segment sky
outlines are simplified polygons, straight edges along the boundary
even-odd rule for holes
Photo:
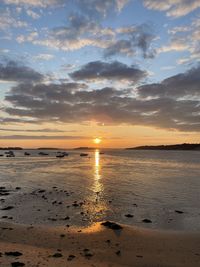
[[[200,0],[167,0],[163,1],[155,0],[1,0],[0,5],[0,146],[45,147],[54,147],[69,148],[83,146],[94,146],[92,139],[97,137],[102,139],[101,146],[118,148],[142,145],[170,144],[181,143],[199,143],[200,137]]]

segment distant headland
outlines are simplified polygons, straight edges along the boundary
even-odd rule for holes
[[[140,146],[136,147],[126,148],[128,150],[200,150],[200,144],[194,144],[182,143],[184,144],[167,145],[162,145],[150,146],[148,145],[144,146]]]
[[[19,147],[0,147],[0,150],[23,150],[23,148]]]

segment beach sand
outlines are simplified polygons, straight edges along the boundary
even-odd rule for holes
[[[153,230],[123,225],[121,230],[116,230],[110,229],[98,223],[86,228],[58,227],[36,226],[13,224],[5,222],[0,222],[0,250],[1,254],[0,261],[0,266],[12,266],[10,263],[17,262],[19,263],[13,266],[22,266],[19,262],[25,264],[24,266],[51,266],[55,267],[74,266],[81,267],[85,266],[98,267],[116,267],[121,266],[142,267],[153,267],[192,266],[196,267],[200,266],[200,234],[179,232]],[[5,252],[17,252],[23,253],[18,256],[6,255]]]

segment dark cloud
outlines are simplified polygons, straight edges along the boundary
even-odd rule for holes
[[[137,82],[141,80],[147,76],[147,72],[144,71],[134,66],[129,66],[120,62],[116,61],[114,61],[110,63],[99,61],[93,61],[95,62],[90,62],[85,65],[84,65],[78,70],[71,73],[70,74],[71,78],[75,79],[76,80],[105,80],[103,79],[110,80],[117,80],[115,81],[126,80],[132,82]]]
[[[109,46],[104,49],[104,57],[109,57],[117,55],[122,55],[131,56],[135,55],[138,50],[142,51],[142,56],[145,58],[153,58],[155,55],[155,49],[152,48],[152,43],[155,38],[155,36],[152,29],[149,25],[145,24],[141,24],[143,25],[135,26],[131,26],[118,29],[118,36],[116,41],[112,42]]]
[[[93,90],[89,89],[74,90],[72,85],[69,89],[67,84],[20,84],[12,88],[4,99],[9,102],[10,106],[4,108],[4,112],[8,113],[10,117],[29,118],[35,121],[44,122],[83,123],[95,120],[100,123],[119,125],[120,124],[141,125],[174,130],[187,131],[200,131],[200,96],[196,94],[199,92],[199,87],[198,68],[189,71],[184,74],[180,74],[167,79],[156,86],[156,93],[148,88],[153,88],[151,84],[137,88],[138,96],[132,89],[116,90],[115,88],[107,87],[100,89]],[[76,79],[95,79],[99,76],[100,77],[113,79],[118,76],[129,79],[133,79],[132,68],[127,67],[128,71],[124,73],[120,71],[122,65],[118,69],[114,63],[108,63],[96,62],[93,67],[88,63],[85,71],[84,66],[77,75]],[[167,84],[169,93],[163,92],[163,84]],[[188,98],[190,90],[195,94],[196,98]],[[96,66],[100,66],[100,73],[97,72]],[[185,90],[183,86],[193,89]],[[80,83],[74,83],[75,87]]]
[[[10,81],[19,82],[38,82],[43,80],[44,78],[44,76],[40,73],[36,71],[29,67],[21,65],[14,61],[10,61],[6,62],[0,63],[0,80]]]
[[[200,98],[200,66],[198,66],[198,67],[190,69],[188,72],[176,75],[171,77],[164,80],[160,83],[150,84],[145,85],[138,88],[138,92],[139,96],[144,97],[167,97],[171,98],[184,97],[196,97]]]

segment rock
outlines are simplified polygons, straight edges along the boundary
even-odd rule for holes
[[[10,210],[14,208],[13,206],[7,206],[7,207],[0,209],[3,210]]]
[[[57,258],[64,256],[60,253],[56,253],[51,256]]]
[[[179,214],[183,214],[184,212],[180,210],[175,210],[175,212]]]
[[[3,190],[7,188],[4,186],[0,186],[0,190]]]
[[[143,219],[142,222],[147,223],[151,223],[153,222],[149,219]]]
[[[39,190],[38,193],[43,193],[47,190]]]
[[[125,217],[130,218],[135,217],[131,214],[126,214]]]
[[[73,260],[75,257],[74,255],[69,255],[67,259],[69,261]]]
[[[12,256],[17,257],[23,255],[21,252],[15,251],[12,252],[12,251],[8,252],[5,252],[5,255],[8,256]]]
[[[90,253],[90,250],[86,248],[82,251],[84,252],[84,256],[87,258],[89,258],[93,256],[94,255],[91,251]]]
[[[18,267],[25,266],[25,264],[21,262],[12,262],[11,265],[13,267]]]
[[[116,255],[120,256],[121,255],[121,251],[119,249],[116,253]]]
[[[108,221],[104,222],[100,224],[102,225],[113,230],[119,230],[123,229],[123,227],[116,223]]]

